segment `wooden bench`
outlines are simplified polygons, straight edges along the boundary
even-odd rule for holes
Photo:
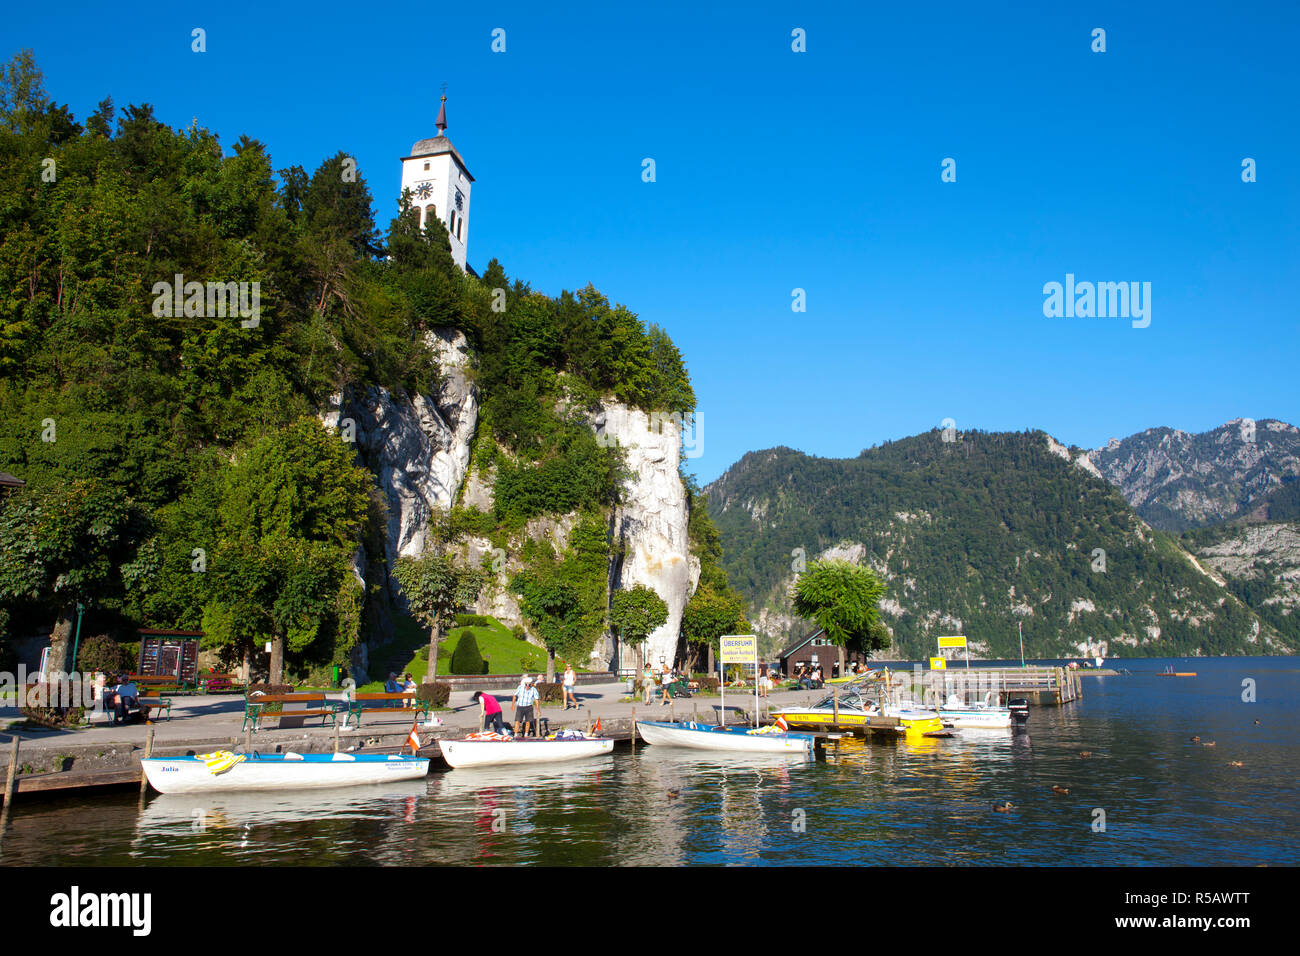
[[[254,731],[259,730],[259,721],[263,718],[298,718],[321,717],[323,727],[327,718],[331,726],[335,726],[337,714],[344,706],[343,702],[327,699],[322,692],[273,695],[257,695],[246,698],[244,721],[241,731],[251,726]],[[302,705],[301,709],[284,710],[285,704]]]
[[[170,722],[170,712],[173,700],[169,697],[140,696],[138,700],[146,722],[150,722],[155,718],[151,715],[155,711],[161,712],[165,710],[167,719]]]
[[[362,713],[373,714],[377,713],[404,716],[408,714],[418,719],[421,715],[428,716],[432,708],[431,704],[418,698],[416,692],[386,693],[357,693],[347,704],[347,715],[356,717],[356,726],[360,726]],[[400,702],[403,706],[385,706],[386,705]],[[345,725],[349,722],[345,717]]]
[[[143,676],[134,674],[129,676],[130,681],[134,683],[144,692],[150,692],[158,694],[171,693],[183,693],[189,688],[186,683],[170,676]]]

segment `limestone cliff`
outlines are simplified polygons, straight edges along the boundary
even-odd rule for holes
[[[668,605],[668,621],[649,636],[644,646],[645,660],[675,659],[683,612],[699,580],[700,562],[690,554],[686,490],[680,477],[681,421],[677,416],[652,414],[618,403],[605,403],[593,421],[598,433],[623,448],[629,476],[621,502],[614,510],[611,532],[614,554],[622,553],[611,566],[611,589],[629,589],[639,583],[654,590]],[[631,666],[634,658],[627,654],[622,666]],[[613,653],[608,645],[602,650]]]

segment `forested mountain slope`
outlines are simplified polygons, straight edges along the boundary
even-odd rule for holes
[[[748,453],[705,491],[722,536],[725,569],[750,604],[751,617],[774,644],[807,631],[806,624],[789,617],[789,589],[800,564],[828,552],[875,567],[889,585],[882,616],[895,635],[895,653],[914,658],[932,653],[938,635],[964,633],[982,656],[1019,657],[1017,624],[1023,624],[1027,656],[1076,655],[1098,645],[1109,656],[1286,652],[1295,648],[1195,563],[1173,537],[1146,526],[1114,488],[1071,460],[1060,445],[1041,432],[1006,434],[966,433],[951,442],[935,431],[869,449],[855,459],[821,459],[784,448]]]

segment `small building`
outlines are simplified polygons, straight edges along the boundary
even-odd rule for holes
[[[140,629],[140,654],[137,673],[142,676],[173,677],[180,683],[195,686],[198,681],[198,653],[203,632],[150,629]]]
[[[804,665],[807,669],[820,664],[825,678],[835,677],[839,659],[839,648],[826,637],[824,630],[819,628],[812,633],[798,639],[782,650],[779,656],[782,673],[791,677],[799,665]],[[845,660],[847,665],[858,663],[865,665],[869,662],[869,656],[860,652],[846,649]]]

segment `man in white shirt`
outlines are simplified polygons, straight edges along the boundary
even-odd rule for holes
[[[534,734],[536,733],[536,720],[534,709],[538,696],[531,675],[524,674],[512,697],[512,702],[515,708],[514,732],[517,737],[521,735],[521,725],[525,730],[531,726]]]

